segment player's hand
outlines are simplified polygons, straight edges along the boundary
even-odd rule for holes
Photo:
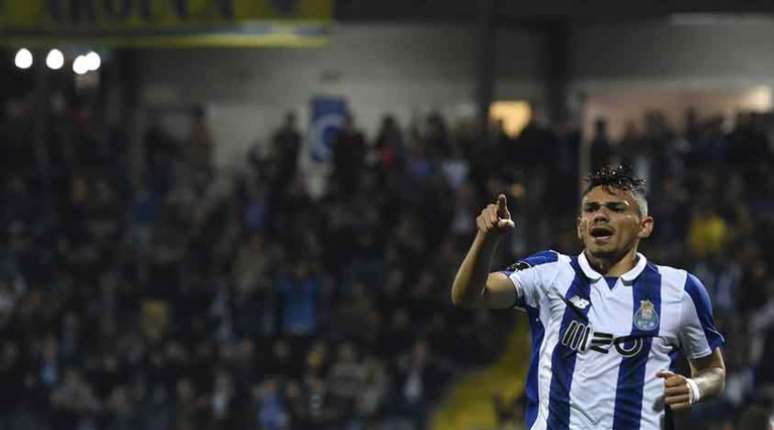
[[[656,376],[664,379],[664,403],[669,406],[674,410],[686,409],[691,407],[693,400],[691,397],[691,392],[685,376],[674,373],[670,371],[663,370],[658,372]]]
[[[515,224],[508,210],[506,196],[500,193],[496,202],[488,205],[484,208],[476,219],[478,231],[489,237],[497,237],[515,228]]]

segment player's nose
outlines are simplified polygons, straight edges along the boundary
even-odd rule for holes
[[[593,216],[592,220],[594,224],[600,223],[603,222],[608,222],[610,218],[605,208],[601,208],[601,209],[596,211]]]

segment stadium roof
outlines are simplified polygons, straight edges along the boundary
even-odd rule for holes
[[[761,0],[740,1],[736,0],[653,0],[641,1],[601,0],[546,0],[534,1],[490,0],[475,1],[465,0],[392,0],[388,2],[380,1],[335,0],[334,19],[344,21],[381,20],[467,20],[475,18],[481,6],[489,1],[494,1],[497,18],[503,21],[538,21],[547,19],[594,20],[655,18],[678,14],[774,14],[774,2]]]

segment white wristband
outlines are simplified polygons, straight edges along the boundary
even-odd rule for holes
[[[689,388],[690,394],[690,398],[689,403],[692,404],[697,403],[701,398],[701,393],[698,385],[695,380],[686,377],[686,381]]]

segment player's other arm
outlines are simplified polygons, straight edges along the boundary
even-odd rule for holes
[[[451,296],[454,305],[467,308],[507,308],[513,306],[517,298],[513,282],[503,273],[490,273],[492,260],[500,238],[515,227],[508,210],[506,198],[502,193],[495,204],[489,204],[476,219],[478,230],[475,238],[456,274],[452,287]]]
[[[723,357],[720,348],[716,348],[709,356],[692,360],[689,360],[692,376],[692,378],[697,384],[702,396],[715,396],[720,394],[724,391],[725,383],[726,370]]]
[[[684,349],[687,355],[691,370],[691,379],[668,371],[660,372],[659,376],[665,379],[665,403],[675,409],[687,408],[706,397],[719,395],[725,388],[725,366],[720,347],[726,342],[715,326],[710,298],[701,281],[692,274],[688,274],[686,281],[682,309],[682,328],[679,336]]]
[[[696,359],[689,360],[691,375],[690,379],[678,374],[667,371],[660,372],[659,376],[665,379],[665,404],[675,410],[689,408],[692,404],[708,397],[716,396],[722,393],[725,387],[726,370],[721,351],[718,347],[708,356]],[[696,384],[692,388],[691,384]]]

